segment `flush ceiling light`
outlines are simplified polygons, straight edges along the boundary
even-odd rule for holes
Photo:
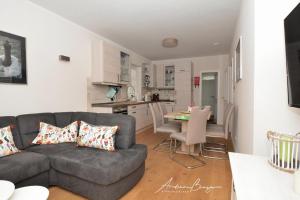
[[[173,48],[177,46],[178,44],[178,40],[175,38],[165,38],[164,40],[163,38],[162,45],[164,47],[169,48]]]

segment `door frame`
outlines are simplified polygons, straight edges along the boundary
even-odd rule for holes
[[[221,116],[221,100],[220,95],[221,97],[220,93],[221,95],[220,91],[221,87],[220,81],[221,83],[221,76],[220,78],[221,73],[220,70],[204,70],[200,71],[200,83],[199,102],[200,100],[199,104],[200,106],[204,106],[202,104],[202,74],[205,73],[217,73],[218,78],[217,81],[218,81],[217,90],[218,90],[217,93],[217,124],[222,124],[221,118],[218,116]]]

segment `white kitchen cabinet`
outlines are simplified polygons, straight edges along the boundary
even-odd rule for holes
[[[164,84],[165,86],[164,82],[165,84],[164,75],[165,71],[164,69],[164,65],[158,64],[156,66],[156,87],[159,88],[163,88],[165,87]]]
[[[187,64],[184,64],[180,65],[176,65],[175,68],[175,103],[176,101],[175,111],[178,111],[187,110],[187,107],[191,105],[192,99],[192,69],[191,65]]]
[[[151,118],[151,114],[149,111],[149,105],[147,104],[138,104],[140,105],[136,105],[128,106],[128,115],[135,117],[136,121],[136,129],[137,131],[146,127],[152,124]]]
[[[121,66],[120,58],[121,59],[120,49],[117,47],[107,42],[100,40],[96,41],[92,41],[92,83],[113,84],[119,84],[120,82]]]
[[[143,87],[147,87],[152,88],[156,87],[156,65],[144,64],[143,63],[142,71],[143,83]]]

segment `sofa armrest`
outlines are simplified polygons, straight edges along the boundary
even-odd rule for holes
[[[96,120],[96,125],[104,125],[113,126],[117,125],[119,127],[116,136],[116,144],[117,148],[122,149],[127,149],[129,148],[136,143],[136,136],[135,138],[136,132],[135,127],[136,127],[135,123],[135,118],[129,115],[115,114],[97,113]]]

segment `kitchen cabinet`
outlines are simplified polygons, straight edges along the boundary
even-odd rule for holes
[[[164,66],[164,87],[169,88],[174,88],[175,84],[175,66],[173,65],[168,65]]]
[[[156,87],[156,67],[155,65],[143,64],[142,71],[143,83],[143,87],[147,87],[151,88]]]
[[[120,79],[121,71],[121,58],[120,49],[117,47],[105,41],[99,40],[97,41],[93,41],[92,44],[92,83],[109,84],[118,84],[122,81]]]
[[[156,66],[156,87],[159,88],[164,88],[164,66],[162,65],[158,64],[154,66]]]
[[[130,80],[130,62],[129,57],[130,57],[127,53],[121,52],[120,53],[120,57],[121,61],[120,59],[121,64],[120,67],[121,67],[120,82],[124,84],[128,84]]]
[[[136,105],[128,106],[128,115],[135,117],[136,121],[136,129],[137,131],[147,127],[148,125],[149,127],[152,123],[151,112],[150,114],[149,104],[139,104],[141,105]]]
[[[191,105],[192,99],[192,69],[191,65],[187,64],[184,64],[180,65],[176,65],[175,68],[175,103],[176,101],[175,111],[178,111],[187,110],[187,107]]]

